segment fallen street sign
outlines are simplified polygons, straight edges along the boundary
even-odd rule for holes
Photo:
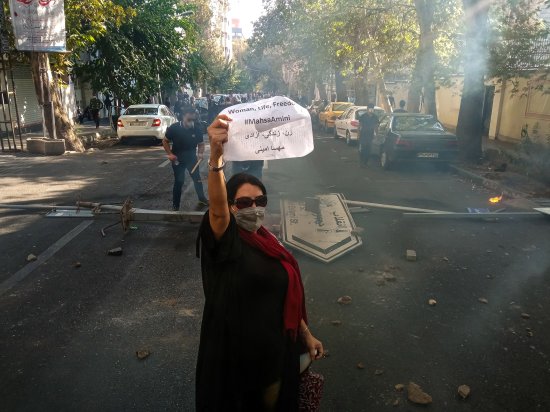
[[[283,242],[289,246],[326,263],[330,262],[362,244],[361,238],[355,232],[356,226],[342,194],[326,194],[300,200],[281,199],[281,232]]]

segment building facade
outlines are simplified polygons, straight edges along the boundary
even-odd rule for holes
[[[212,12],[211,25],[211,34],[217,39],[217,43],[227,62],[233,58],[232,43],[232,35],[230,15],[230,0],[210,0],[210,7]]]

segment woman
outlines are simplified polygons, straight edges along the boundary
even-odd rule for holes
[[[223,172],[223,149],[228,139],[229,117],[220,114],[208,129],[211,151],[209,163],[208,188],[210,207],[204,218],[200,232],[203,285],[206,299],[203,316],[196,379],[196,411],[298,411],[299,356],[307,351],[312,360],[323,357],[323,346],[308,330],[303,287],[297,262],[292,256],[262,224],[267,201],[266,190],[261,181],[253,176],[241,173],[234,176],[226,184]]]

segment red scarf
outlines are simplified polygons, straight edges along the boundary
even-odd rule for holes
[[[288,252],[275,236],[262,226],[256,233],[239,228],[239,232],[242,239],[249,245],[257,249],[262,251],[270,257],[279,259],[281,263],[288,275],[288,284],[284,307],[284,330],[289,333],[293,340],[296,340],[302,319],[307,323],[307,316],[305,306],[304,290],[301,277],[298,263],[294,257]]]

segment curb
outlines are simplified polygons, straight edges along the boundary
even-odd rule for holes
[[[503,194],[510,197],[517,197],[528,198],[531,196],[524,192],[516,190],[490,179],[484,177],[475,173],[452,164],[448,166],[455,172],[459,175],[467,178],[489,189],[494,190]]]

